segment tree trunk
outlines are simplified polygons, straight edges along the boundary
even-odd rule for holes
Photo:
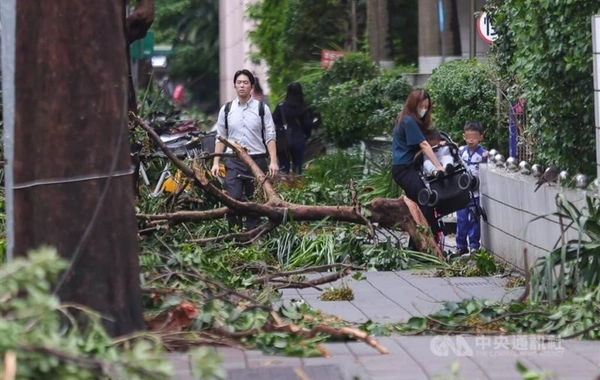
[[[390,61],[390,45],[388,41],[389,33],[388,34],[389,28],[387,4],[387,0],[367,0],[367,26],[369,38],[370,51],[372,60],[378,63],[382,61]]]
[[[15,255],[25,256],[30,249],[45,245],[53,246],[72,264],[55,288],[62,301],[84,305],[101,313],[108,331],[113,336],[130,333],[144,328],[139,280],[139,265],[127,128],[127,100],[128,90],[125,28],[123,16],[123,0],[81,0],[76,2],[54,1],[18,1],[16,31],[14,200],[15,226]]]

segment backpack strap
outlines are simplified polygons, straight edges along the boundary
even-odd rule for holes
[[[228,133],[228,114],[230,111],[232,102],[231,101],[227,103],[226,104],[224,109],[225,121],[225,128],[227,135]]]
[[[264,103],[261,99],[259,102],[259,115],[261,119],[262,133],[263,146],[264,145],[266,149],[267,147],[267,146],[265,138],[265,129],[264,116],[265,112],[264,107]],[[268,149],[267,152],[268,154]]]
[[[266,148],[265,134],[265,127],[264,118],[265,112],[264,107],[264,103],[261,99],[261,101],[259,101],[259,115],[261,119],[262,135],[263,144],[264,144]],[[228,133],[228,115],[231,109],[231,105],[232,103],[231,101],[227,103],[226,104],[224,109],[225,123],[225,128],[227,135]]]

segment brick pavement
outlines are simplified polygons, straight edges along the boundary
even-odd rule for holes
[[[570,340],[562,342],[554,347],[542,346],[541,342],[530,342],[526,349],[522,345],[526,336],[493,337],[391,336],[378,339],[391,353],[383,356],[363,342],[333,343],[324,344],[332,356],[328,358],[295,358],[265,355],[255,350],[243,351],[220,347],[215,349],[221,354],[230,379],[277,380],[403,380],[453,379],[449,366],[453,363],[459,362],[459,379],[506,380],[522,379],[516,369],[517,359],[531,369],[540,369],[553,371],[559,380],[595,380],[600,374],[600,342]],[[319,292],[314,289],[284,291],[283,301],[287,302],[292,299],[303,300],[327,313],[335,314],[352,323],[362,323],[369,319],[378,323],[400,322],[412,316],[428,314],[438,309],[443,301],[475,297],[495,300],[515,298],[521,294],[521,289],[509,291],[503,288],[503,280],[491,277],[479,278],[438,278],[427,276],[427,271],[401,271],[397,272],[369,272],[364,274],[367,279],[360,281],[352,279],[344,280],[354,291],[355,299],[351,301],[322,301],[318,299]],[[175,379],[192,380],[186,355],[169,355],[177,370]],[[453,347],[460,347],[463,351],[455,351]],[[294,372],[295,368],[302,371]]]

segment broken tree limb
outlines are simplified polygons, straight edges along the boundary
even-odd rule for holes
[[[234,241],[242,243],[249,243],[254,241],[266,233],[271,231],[277,227],[278,223],[268,222],[254,229],[249,231],[232,233],[225,235],[210,238],[194,239],[189,241],[203,245],[211,243],[218,243],[226,241]]]
[[[333,222],[347,222],[364,225],[375,224],[384,228],[392,228],[399,227],[410,235],[416,243],[418,248],[426,252],[432,252],[439,257],[443,257],[442,253],[432,236],[426,220],[417,205],[405,196],[397,198],[375,198],[366,209],[370,212],[370,217],[366,219],[356,204],[351,206],[309,205],[299,205],[285,201],[279,196],[271,182],[242,147],[238,144],[219,137],[220,141],[234,150],[240,159],[248,165],[258,182],[263,184],[263,189],[266,199],[266,203],[246,202],[241,202],[232,198],[218,188],[209,180],[207,171],[198,163],[194,163],[194,167],[190,168],[170,151],[151,127],[136,115],[132,115],[133,120],[144,129],[165,154],[182,173],[195,180],[195,184],[200,187],[202,191],[212,196],[232,211],[240,215],[259,215],[267,217],[271,223],[279,224],[286,220],[292,219],[296,221],[319,221],[327,219]],[[162,219],[173,220],[181,219],[185,217],[173,213],[154,216],[157,220]],[[219,241],[232,240],[241,238],[240,234],[231,234],[218,237]],[[208,239],[196,243],[211,242],[215,241]]]
[[[271,277],[267,279],[265,278],[256,279],[252,282],[255,284],[265,283],[280,284],[274,286],[279,289],[288,288],[303,289],[311,287],[312,288],[316,288],[321,285],[333,282],[345,277],[351,273],[351,268],[347,267],[340,271],[330,274],[326,276],[306,281],[298,281],[286,280],[280,279],[281,275]]]
[[[315,325],[310,330],[304,329],[301,327],[292,323],[288,324],[279,324],[276,319],[275,323],[268,324],[268,322],[263,329],[267,331],[288,332],[309,339],[314,337],[320,333],[335,337],[350,337],[364,342],[382,354],[389,354],[387,348],[377,342],[378,341],[364,331],[348,327],[342,327],[338,328],[322,324]]]
[[[234,150],[238,156],[251,170],[258,183],[263,184],[263,190],[267,199],[271,201],[281,200],[281,198],[274,188],[272,183],[269,181],[267,176],[262,171],[259,167],[243,147],[236,142],[232,142],[220,136],[217,136],[217,139],[224,144]]]
[[[136,218],[148,221],[167,221],[173,224],[178,223],[207,220],[212,220],[224,218],[229,209],[225,207],[220,207],[222,208],[208,210],[196,211],[179,211],[170,213],[156,214],[136,214]]]
[[[138,0],[133,12],[129,14],[126,20],[126,36],[128,45],[135,41],[145,37],[147,32],[154,21],[154,0]]]

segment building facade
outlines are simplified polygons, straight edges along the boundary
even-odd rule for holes
[[[236,95],[233,83],[233,77],[236,71],[242,69],[249,69],[259,80],[265,94],[269,93],[267,78],[267,69],[266,65],[253,63],[250,58],[252,48],[248,36],[248,32],[253,28],[253,23],[245,16],[247,7],[258,0],[221,0],[219,7],[219,32],[220,54],[220,100],[221,104],[233,99]]]
[[[450,28],[450,21],[452,17],[451,1],[419,0],[419,18],[421,22],[419,26],[419,78],[415,79],[417,84],[425,80],[434,69],[446,61],[474,57],[481,58],[485,56],[489,50],[490,44],[481,37],[477,30],[475,14],[483,9],[487,0],[456,0],[456,9],[460,39],[460,54],[450,54],[441,37],[440,28]],[[253,48],[248,37],[248,32],[253,28],[253,23],[245,16],[247,6],[260,0],[221,0],[219,12],[220,42],[220,102],[223,103],[235,98],[235,91],[233,86],[232,77],[237,70],[245,68],[251,71],[259,78],[265,94],[269,94],[267,68],[266,64],[256,64],[249,58]]]
[[[459,34],[458,41],[452,41],[452,36],[447,33],[443,39],[440,29],[449,30],[453,11],[450,1],[419,1],[419,58],[418,65],[420,74],[430,74],[433,70],[444,62],[450,60],[474,58],[484,58],[490,48],[490,42],[477,31],[479,18],[475,16],[480,13],[486,4],[486,0],[456,0],[456,10]],[[460,55],[450,51],[452,44],[460,43]],[[487,20],[481,20],[481,25],[485,24]]]

